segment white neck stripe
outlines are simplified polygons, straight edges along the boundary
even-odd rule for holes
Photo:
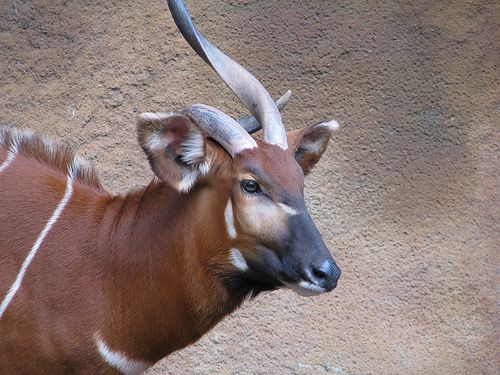
[[[64,195],[55,210],[37,239],[23,263],[16,279],[2,302],[0,306],[0,318],[2,317],[5,311],[20,287],[24,276],[28,267],[32,261],[40,247],[43,241],[60,216],[64,208],[72,196],[73,190],[73,179],[71,174],[67,176],[66,190]]]
[[[14,159],[16,155],[16,151],[14,149],[10,149],[8,153],[6,158],[2,164],[0,164],[0,172],[1,172],[5,169],[11,164]]]

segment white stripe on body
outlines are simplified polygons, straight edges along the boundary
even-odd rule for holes
[[[96,345],[100,355],[107,364],[111,367],[116,369],[125,375],[138,375],[144,372],[151,365],[146,362],[139,360],[135,360],[127,358],[125,354],[121,352],[112,351],[106,344],[100,336],[96,333],[95,338]]]
[[[20,287],[24,276],[28,267],[32,261],[40,247],[43,241],[60,216],[71,197],[73,192],[73,174],[71,170],[68,176],[67,175],[66,190],[63,197],[37,239],[23,263],[17,277],[11,287],[0,306],[0,319],[1,319],[11,301]]]

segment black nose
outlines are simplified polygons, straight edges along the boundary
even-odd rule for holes
[[[341,274],[341,270],[332,259],[327,259],[322,262],[318,265],[313,265],[311,269],[312,277],[312,281],[323,288],[329,291],[333,290],[337,285],[338,280]]]

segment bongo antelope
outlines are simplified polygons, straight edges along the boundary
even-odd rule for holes
[[[288,287],[302,294],[318,294],[335,289],[340,272],[307,211],[303,196],[304,178],[322,155],[337,123],[331,120],[286,133],[279,110],[290,98],[289,92],[276,104],[255,77],[212,45],[196,30],[182,1],[169,0],[168,4],[178,27],[188,42],[207,63],[211,65],[253,115],[239,122],[217,109],[204,105],[193,105],[178,113],[143,113],[138,120],[138,139],[156,176],[145,188],[122,195],[112,195],[103,189],[93,168],[68,148],[25,130],[2,127],[0,135],[0,374],[119,374],[139,374],[165,356],[194,342],[240,305],[246,297],[282,287]],[[263,128],[263,140],[254,139],[249,133],[257,130]]]

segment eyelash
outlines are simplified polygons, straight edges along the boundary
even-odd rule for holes
[[[240,182],[240,185],[243,191],[249,194],[257,194],[261,192],[261,190],[260,186],[257,181],[256,181],[252,179],[245,179]]]

